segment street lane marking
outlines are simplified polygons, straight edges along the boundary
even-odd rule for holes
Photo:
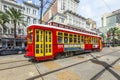
[[[74,72],[67,70],[63,70],[65,71],[62,71],[56,74],[56,75],[58,79],[59,80],[80,80],[80,76],[79,75],[74,73]]]
[[[82,60],[86,60],[86,59],[83,55],[82,57],[80,56],[76,56],[72,58],[75,58],[73,59]]]
[[[31,76],[34,76],[34,72],[29,72],[30,77]]]
[[[117,66],[113,66],[113,67],[115,70],[119,70],[120,72],[120,65],[115,65]]]
[[[60,66],[57,62],[51,61],[46,62],[42,63],[50,70],[54,70],[60,68],[61,68],[61,64]]]

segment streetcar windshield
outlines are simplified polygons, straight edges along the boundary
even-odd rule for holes
[[[27,36],[28,34],[27,39],[28,44],[31,43],[32,43],[33,39],[33,31],[32,30],[28,30],[28,32]]]

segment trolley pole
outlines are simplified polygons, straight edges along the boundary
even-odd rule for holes
[[[40,24],[42,24],[42,18],[43,6],[43,0],[40,0],[41,4],[40,9],[41,7],[40,14]]]

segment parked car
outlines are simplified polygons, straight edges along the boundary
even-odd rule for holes
[[[25,47],[14,47],[16,48],[12,47],[8,47],[6,48],[1,48],[0,51],[0,55],[15,54],[22,54],[26,52]]]
[[[19,55],[20,54],[24,54],[26,51],[25,47],[16,47],[16,49]]]

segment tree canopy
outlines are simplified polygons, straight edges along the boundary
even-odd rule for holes
[[[0,12],[0,25],[2,26],[4,34],[5,32],[6,34],[7,26],[5,24],[9,22],[10,20],[8,15],[4,12]]]

